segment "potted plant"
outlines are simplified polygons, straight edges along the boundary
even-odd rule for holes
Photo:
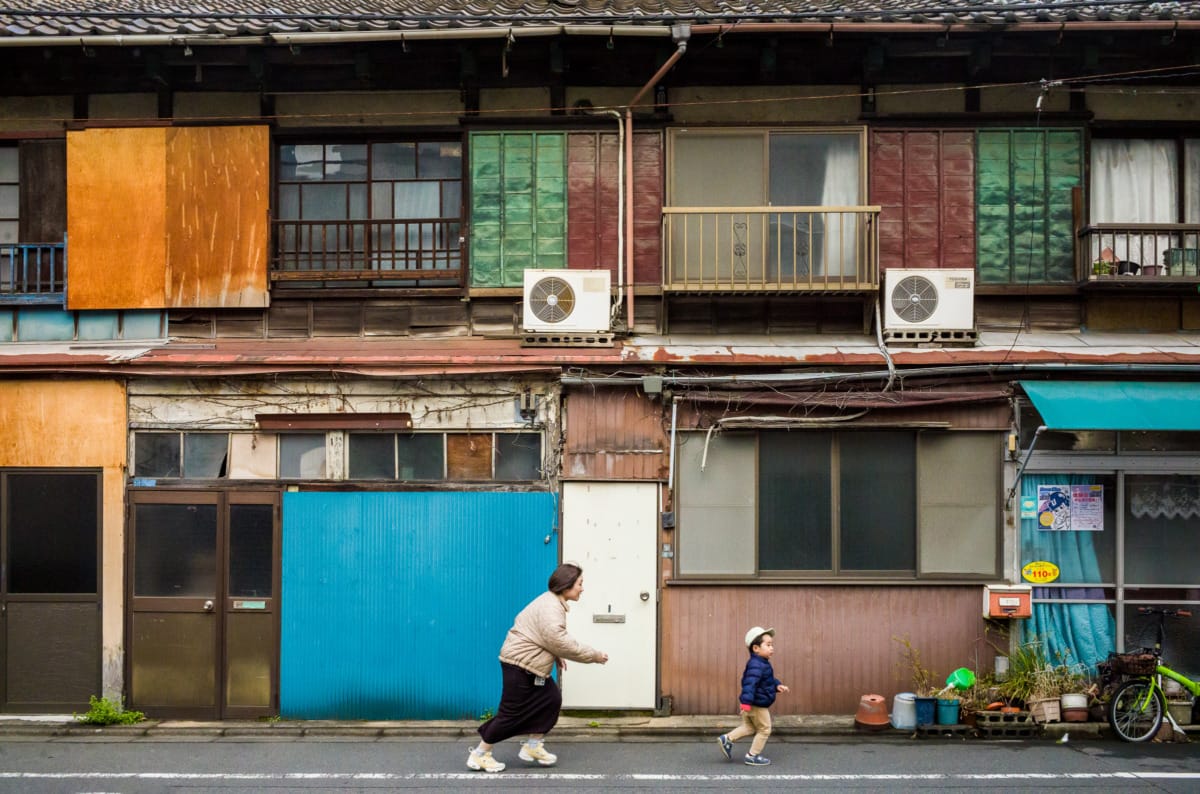
[[[1108,276],[1112,274],[1113,266],[1113,262],[1102,259],[1097,259],[1092,264],[1092,268],[1091,272],[1093,276]]]
[[[936,717],[937,694],[943,687],[939,676],[929,668],[924,667],[919,650],[914,647],[908,637],[892,637],[901,646],[900,659],[895,666],[899,674],[908,678],[915,698],[916,721],[918,726],[934,724]]]

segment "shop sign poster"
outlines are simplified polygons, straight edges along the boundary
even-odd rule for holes
[[[1038,487],[1038,529],[1044,531],[1102,531],[1104,511],[1103,485],[1043,485]]]

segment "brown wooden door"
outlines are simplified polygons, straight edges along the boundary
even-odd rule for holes
[[[100,558],[101,472],[51,469],[13,469],[0,472],[0,712],[67,712],[87,710],[89,696],[101,694],[101,641]]]
[[[278,493],[273,491],[222,491],[133,490],[130,497],[127,691],[130,705],[152,716],[205,719],[268,716],[277,711],[278,651]]]

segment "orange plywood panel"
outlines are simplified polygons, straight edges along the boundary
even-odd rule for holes
[[[267,248],[268,244],[269,144],[267,126],[236,126],[175,128],[166,132],[166,266],[165,291],[167,307],[264,307],[268,305]]]
[[[164,308],[165,258],[164,218],[166,186],[164,169],[165,129],[95,129],[67,133],[67,217],[69,272],[67,291],[68,309]]]
[[[0,467],[90,467],[121,468],[126,461],[126,393],[121,383],[114,381],[9,380],[0,383]]]

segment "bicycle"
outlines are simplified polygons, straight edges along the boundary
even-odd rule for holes
[[[1193,697],[1193,711],[1196,707],[1195,697],[1200,697],[1200,682],[1195,681],[1163,664],[1161,656],[1165,635],[1164,625],[1166,617],[1191,617],[1190,611],[1140,607],[1137,613],[1158,616],[1157,636],[1154,648],[1144,648],[1137,652],[1120,654],[1110,653],[1108,663],[1114,672],[1133,677],[1118,686],[1111,699],[1108,710],[1108,722],[1119,738],[1129,742],[1144,742],[1155,736],[1161,727],[1165,715],[1175,732],[1183,732],[1167,708],[1165,695],[1162,689],[1162,678],[1166,677],[1180,683]]]

